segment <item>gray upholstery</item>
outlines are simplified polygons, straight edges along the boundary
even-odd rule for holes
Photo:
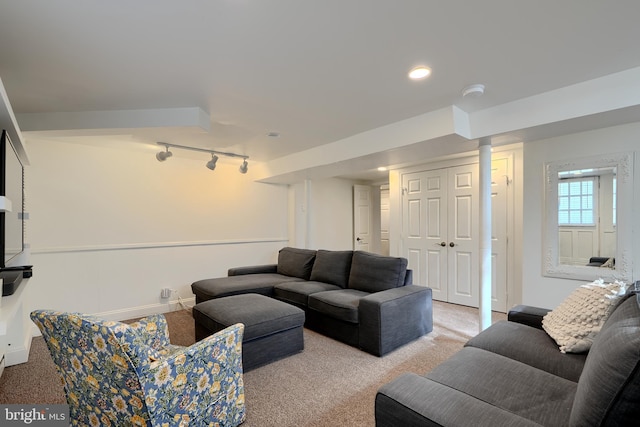
[[[554,426],[618,426],[637,425],[640,418],[640,302],[633,289],[615,309],[595,338],[591,349],[585,354],[561,354],[557,345],[542,329],[538,329],[539,320],[548,310],[520,306],[508,317],[509,321],[498,322],[468,341],[463,349],[425,375],[407,374],[399,377],[379,389],[375,403],[376,426],[524,426],[531,425]]]
[[[523,305],[518,305],[508,311],[508,320],[540,329],[542,329],[542,321],[544,317],[550,310],[542,308]]]
[[[407,259],[401,258],[388,257],[361,251],[355,251],[353,255],[348,284],[348,288],[368,292],[377,292],[402,286],[405,284],[405,277],[407,265]]]
[[[232,276],[254,274],[259,274],[270,273],[274,274],[277,273],[277,264],[268,264],[264,265],[246,266],[241,267],[237,267],[229,268],[227,274],[228,276]]]
[[[243,294],[219,298],[209,300],[195,305],[192,311],[196,326],[196,339],[200,340],[232,324],[241,323],[245,324],[245,333],[243,339],[243,367],[245,371],[303,350],[303,326],[305,319],[304,311],[296,307],[259,294]]]
[[[352,263],[353,251],[336,251],[318,250],[309,280],[329,283],[343,288],[347,287]]]
[[[277,269],[277,273],[288,276],[295,277],[305,280],[309,280],[310,278],[316,254],[316,251],[305,249],[286,247],[279,251]]]
[[[237,267],[228,269],[229,277],[197,281],[191,285],[198,304],[210,299],[240,294],[255,293],[272,297],[305,310],[305,326],[328,336],[376,355],[381,356],[433,330],[431,290],[425,287],[412,285],[412,271],[406,268],[407,259],[381,256],[359,251],[316,251],[286,247],[279,251],[277,264]],[[200,326],[196,320],[197,331]]]
[[[640,310],[636,298],[632,297],[625,300],[612,314],[596,337],[590,351],[580,379],[571,417],[571,425],[634,425],[640,420]]]
[[[575,382],[567,380],[491,352],[473,347],[466,347],[432,370],[426,377],[431,380],[450,387],[467,395],[479,398],[485,402],[504,410],[541,424],[563,426],[568,425],[573,399],[577,386]],[[463,372],[474,373],[471,375],[462,375]],[[473,419],[470,413],[469,420]]]
[[[210,299],[247,293],[255,293],[269,296],[273,295],[273,286],[284,282],[300,280],[297,278],[278,274],[262,273],[260,274],[250,274],[202,280],[191,283],[192,290],[196,297],[196,304]]]
[[[510,321],[502,321],[496,323],[467,342],[465,345],[484,349],[510,358],[572,381],[577,382],[584,366],[586,359],[586,354],[561,353],[555,341],[542,330]]]
[[[372,354],[381,356],[428,333],[433,329],[432,302],[432,289],[427,287],[410,285],[370,294],[360,300],[358,308],[360,322],[359,347]]]
[[[339,320],[356,324],[359,323],[358,308],[361,299],[369,295],[369,293],[352,289],[341,289],[313,294],[309,296],[308,307],[324,315],[332,317]]]
[[[439,427],[443,426],[512,427],[541,427],[539,424],[459,391],[413,373],[404,373],[396,379],[380,388],[375,399],[375,418],[377,427]]]
[[[293,281],[289,282],[283,283],[274,286],[274,296],[279,300],[306,307],[308,303],[308,297],[312,294],[320,292],[342,289],[340,287],[332,284],[314,281]]]

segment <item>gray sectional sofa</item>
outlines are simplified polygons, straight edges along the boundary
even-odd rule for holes
[[[241,294],[256,293],[272,297],[303,309],[305,313],[305,326],[338,340],[378,356],[383,355],[430,332],[433,327],[431,289],[427,287],[412,285],[412,273],[405,258],[387,257],[361,251],[343,251],[313,250],[285,247],[278,252],[278,264],[232,268],[228,270],[228,277],[200,280],[191,285],[197,304],[211,299]]]
[[[557,345],[540,326],[547,310],[520,305],[510,312],[507,321],[498,322],[468,341],[463,349],[425,375],[406,373],[379,389],[375,403],[376,426],[464,426],[631,426],[640,424],[640,298],[637,294],[639,281],[606,321],[587,353],[577,354],[561,353]]]

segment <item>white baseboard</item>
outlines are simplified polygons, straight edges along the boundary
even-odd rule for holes
[[[167,303],[160,303],[122,309],[98,313],[93,314],[96,316],[108,320],[112,320],[119,321],[142,317],[148,316],[154,314],[158,314],[181,310],[184,308],[180,303],[180,299],[169,300]],[[182,298],[182,303],[189,307],[195,306],[195,296],[188,298]]]
[[[165,303],[160,303],[109,311],[92,314],[105,320],[121,321],[126,320],[143,317],[155,314],[159,314],[181,310],[185,308],[180,304],[180,300],[176,299]],[[182,298],[182,304],[189,308],[195,306],[195,296],[188,298]],[[42,335],[39,330],[34,324],[31,336],[33,337]],[[26,348],[26,354],[28,358],[29,349],[31,341],[29,339],[29,347]]]

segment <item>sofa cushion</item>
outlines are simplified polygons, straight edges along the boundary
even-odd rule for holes
[[[216,298],[233,295],[249,293],[255,293],[269,296],[273,295],[273,287],[277,284],[289,281],[295,281],[300,279],[278,274],[252,274],[201,280],[194,282],[191,286],[196,298],[197,303]]]
[[[371,293],[399,287],[404,285],[407,263],[407,259],[393,257],[383,256],[362,251],[355,251],[353,255],[348,285],[348,288]]]
[[[348,284],[353,255],[353,251],[336,251],[318,250],[311,274],[310,280],[332,284],[342,288],[346,288]]]
[[[366,297],[369,293],[352,289],[342,289],[316,293],[309,296],[308,303],[308,307],[324,315],[343,321],[356,324],[359,324],[358,308],[360,299]]]
[[[408,371],[391,382],[384,385],[378,390],[375,400],[375,422],[377,427],[419,426],[453,426],[528,427],[541,427],[539,424],[454,389]]]
[[[309,280],[316,255],[316,251],[312,250],[286,247],[279,251],[277,269],[277,273],[288,276],[295,277],[305,280]]]
[[[611,315],[595,339],[587,357],[583,372],[579,382],[571,416],[571,426],[590,425],[636,425],[640,415],[640,309],[636,297],[630,297],[623,301]]]
[[[561,352],[571,352],[576,353],[588,351],[595,337],[610,314],[615,308],[626,291],[626,285],[621,282],[617,282],[606,284],[601,279],[590,283],[582,285],[575,290],[556,308],[543,317],[543,328],[558,344]]]
[[[586,354],[580,354],[562,353],[558,351],[558,347],[554,340],[541,329],[510,321],[499,321],[469,340],[464,346],[479,348],[499,354],[572,381],[578,382],[581,373],[586,360]]]
[[[274,287],[274,294],[277,299],[306,307],[308,303],[308,299],[309,295],[319,292],[334,290],[339,290],[340,286],[333,285],[328,283],[312,281],[307,281],[303,282],[299,281],[293,281],[291,282],[282,283]]]
[[[465,347],[428,373],[427,378],[452,388],[474,398],[545,426],[568,426],[571,410],[577,387],[576,383],[494,353],[473,347]],[[425,396],[425,404],[429,405],[428,401],[429,397]],[[597,424],[581,424],[585,425],[599,425]]]

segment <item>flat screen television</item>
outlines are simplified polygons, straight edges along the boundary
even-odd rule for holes
[[[0,196],[5,196],[11,203],[11,211],[0,212],[0,251],[3,255],[0,269],[19,267],[17,263],[24,248],[24,227],[23,223],[24,193],[23,185],[24,173],[24,166],[6,131],[3,129],[0,141]]]

